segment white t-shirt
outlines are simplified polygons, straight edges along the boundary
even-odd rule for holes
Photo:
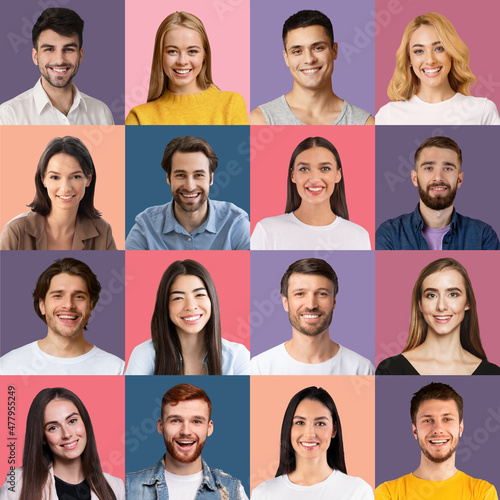
[[[251,375],[374,375],[374,367],[370,361],[357,353],[340,345],[337,354],[328,360],[320,363],[304,363],[296,360],[289,355],[283,343],[251,358]]]
[[[376,125],[500,125],[500,118],[496,105],[486,98],[472,97],[457,93],[452,98],[438,103],[428,103],[415,96],[406,101],[391,102],[381,107],[375,117]]]
[[[349,476],[335,469],[328,478],[320,483],[309,486],[305,486],[297,485],[291,482],[286,474],[273,478],[262,483],[254,489],[251,496],[251,500],[363,500],[373,500],[374,496],[372,488],[362,479],[357,477]]]
[[[35,86],[31,89],[4,103],[0,107],[0,125],[114,125],[114,120],[111,112],[105,103],[80,92],[74,85],[75,92],[72,106],[66,116],[53,106],[39,79]]]
[[[125,364],[123,360],[116,356],[102,350],[95,345],[88,353],[80,356],[69,358],[56,357],[43,352],[38,345],[38,340],[9,352],[0,358],[0,375],[122,375],[124,372]]]
[[[183,476],[170,473],[165,468],[164,473],[168,491],[168,496],[169,500],[188,500],[195,499],[198,489],[202,483],[203,479],[203,471],[192,475]],[[242,485],[240,483],[240,490],[239,492],[241,500],[249,500]]]
[[[244,345],[226,340],[222,337],[222,375],[248,375],[250,372],[250,354],[248,350]],[[155,363],[155,351],[151,338],[135,347],[129,359],[126,371],[126,375],[153,375]]]
[[[312,226],[304,223],[297,219],[293,213],[289,213],[273,217],[266,218],[257,223],[251,238],[251,250],[370,250],[371,246],[368,232],[360,226],[337,216],[334,222],[326,226]]]

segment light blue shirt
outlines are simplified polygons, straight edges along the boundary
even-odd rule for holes
[[[150,207],[136,216],[135,223],[127,237],[125,250],[250,250],[250,225],[248,215],[245,211],[229,202],[219,201],[208,199],[208,216],[204,223],[197,228],[190,234],[179,224],[174,215],[173,201],[163,205]]]

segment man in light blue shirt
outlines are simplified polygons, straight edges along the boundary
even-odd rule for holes
[[[172,201],[164,205],[150,207],[136,216],[135,223],[126,240],[126,250],[232,250],[248,250],[250,246],[250,227],[248,213],[229,202],[208,200],[209,188],[213,183],[214,172],[217,167],[218,159],[210,145],[203,139],[191,136],[174,138],[167,146],[161,164],[166,174],[167,182],[171,187]]]

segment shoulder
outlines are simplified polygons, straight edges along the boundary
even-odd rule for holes
[[[500,375],[500,367],[497,365],[493,363],[483,360],[474,372],[473,375]]]
[[[157,473],[163,469],[164,466],[162,458],[157,463],[147,468],[138,471],[128,472],[125,475],[125,481],[127,489],[127,493],[130,494],[129,487],[131,485],[135,486],[141,484],[141,485],[147,481],[154,478]]]
[[[344,100],[346,125],[364,125],[369,117],[370,113],[361,108],[358,107],[352,104],[348,101]]]
[[[478,498],[492,500],[497,500],[498,496],[485,496],[493,492],[496,494],[496,490],[494,486],[486,480],[479,479],[468,475],[461,471],[459,471],[460,476],[459,480],[463,483],[469,484],[467,489],[475,496],[472,498]]]
[[[104,476],[106,480],[113,490],[116,496],[117,496],[117,500],[123,500],[125,497],[125,488],[123,480],[117,477],[111,475],[105,472],[103,472]]]
[[[385,125],[390,124],[390,115],[392,110],[399,107],[403,106],[408,101],[399,101],[395,102],[390,102],[380,108],[378,112],[376,113],[375,118],[376,125]]]
[[[5,375],[23,375],[23,363],[32,358],[33,356],[38,354],[37,349],[35,349],[37,340],[30,343],[12,350],[0,357],[0,374]]]
[[[341,218],[343,217],[337,216],[339,226],[340,226],[344,227],[342,228],[356,234],[361,235],[368,236],[369,238],[369,234],[367,230],[361,226],[360,225],[348,220]]]
[[[96,351],[94,355],[91,359],[89,364],[95,372],[92,373],[97,373],[105,375],[107,374],[122,375],[124,372],[125,364],[123,360],[117,356],[111,353],[107,352],[96,346],[95,347]],[[96,366],[98,362],[101,366]]]
[[[398,249],[399,245],[400,233],[406,228],[410,228],[412,224],[412,218],[414,213],[407,213],[385,221],[376,229],[376,250],[389,250]]]
[[[283,343],[282,343],[263,352],[251,358],[251,375],[263,375],[267,374],[271,371],[271,367],[281,363],[283,359],[292,359],[287,353]]]
[[[23,468],[15,468],[7,474],[5,482],[0,489],[0,500],[14,500],[20,498],[20,494],[22,486],[23,474]]]
[[[132,108],[128,114],[125,121],[125,125],[138,125],[144,122],[144,124],[149,124],[150,120],[152,125],[156,123],[155,119],[159,109],[162,107],[162,101],[161,97],[153,101],[138,105]]]
[[[93,121],[95,122],[94,125],[113,125],[114,123],[113,117],[111,112],[108,106],[103,102],[84,93],[80,91],[80,97],[85,103],[87,107],[87,112],[94,115],[96,114],[98,115]]]
[[[148,338],[148,340],[136,346],[133,350],[128,361],[126,372],[126,375],[153,375],[156,355],[152,340]]]
[[[272,494],[273,495],[286,491],[286,484],[284,480],[284,476],[278,476],[265,481],[260,484],[253,489],[251,498],[254,500],[272,498]]]
[[[384,482],[377,487],[375,491],[375,500],[385,500],[400,498],[405,498],[407,483],[410,482],[413,476],[412,474],[408,474],[396,479]]]
[[[143,211],[138,214],[135,218],[135,222],[140,223],[141,221],[148,220],[155,222],[160,219],[164,219],[167,215],[167,210],[172,202],[168,202],[167,204],[156,206],[152,206],[147,208]]]
[[[24,106],[27,105],[29,100],[33,98],[33,89],[30,89],[5,102],[0,105],[0,124],[6,125],[10,125],[23,124],[25,121],[18,121],[18,111],[24,109]]]
[[[292,214],[288,213],[287,214],[283,214],[276,216],[269,217],[265,218],[258,222],[263,229],[268,230],[275,230],[284,227],[289,226],[293,226],[295,221],[297,220]]]
[[[223,368],[222,366],[223,375],[248,375],[250,372],[250,354],[247,348],[242,344],[226,340],[227,339],[222,338],[222,360]]]
[[[370,498],[373,498],[373,491],[371,486],[365,481],[362,478],[348,475],[338,470],[336,470],[333,475],[333,482],[335,483],[336,489],[339,487],[347,494],[348,493],[352,494],[357,493],[366,493],[370,494]]]
[[[342,359],[343,366],[347,363],[348,367],[344,367],[344,371],[346,368],[349,370],[349,374],[364,375],[374,375],[374,369],[371,361],[359,354],[341,345],[339,353]]]
[[[400,354],[395,356],[387,358],[380,362],[376,370],[376,375],[403,375],[416,374],[418,375],[411,365],[402,354]]]
[[[250,124],[253,125],[266,125],[268,124],[266,120],[265,116],[261,108],[257,106],[250,114]]]
[[[248,219],[248,215],[246,211],[241,208],[230,202],[210,199],[210,203],[216,212],[220,215],[226,216],[232,219],[236,220],[242,218]]]

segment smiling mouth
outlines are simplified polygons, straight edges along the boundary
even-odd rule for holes
[[[448,186],[444,185],[433,185],[435,186],[430,186],[429,189],[430,192],[438,193],[442,193],[448,190]]]
[[[178,75],[180,76],[184,76],[191,72],[193,70],[191,69],[181,70],[173,69],[173,72]]]
[[[443,439],[439,440],[429,440],[429,441],[432,445],[439,446],[446,444],[449,440],[450,439]]]
[[[307,449],[311,449],[315,448],[319,446],[319,443],[315,442],[300,442],[301,446],[302,446]]]
[[[77,445],[79,441],[77,440],[73,441],[73,442],[61,445],[61,447],[65,448],[66,449],[74,449]]]
[[[324,191],[325,188],[323,187],[309,186],[311,187],[306,187],[306,191],[307,191],[312,194],[315,195],[319,194]]]
[[[187,451],[197,442],[194,440],[176,440],[175,442],[180,449],[186,451]]]
[[[422,69],[422,71],[425,75],[430,76],[434,76],[441,72],[442,68],[443,67],[438,67],[440,68],[430,68]]]
[[[307,76],[312,76],[317,74],[321,69],[321,67],[315,67],[317,68],[306,69],[302,69],[301,72]]]
[[[190,199],[194,199],[200,196],[200,193],[198,192],[196,193],[180,193],[183,198]]]
[[[64,313],[66,314],[57,314],[57,318],[63,322],[65,323],[68,322],[74,322],[78,320],[79,316],[74,314],[70,314]]]
[[[203,315],[199,314],[197,315],[196,315],[180,318],[184,321],[188,323],[193,323],[198,321],[202,316]]]
[[[63,74],[69,70],[69,67],[49,67],[50,69],[56,73],[61,74]]]
[[[77,195],[69,195],[65,196],[61,195],[57,195],[57,197],[61,199],[66,201],[71,199],[75,197]]]

